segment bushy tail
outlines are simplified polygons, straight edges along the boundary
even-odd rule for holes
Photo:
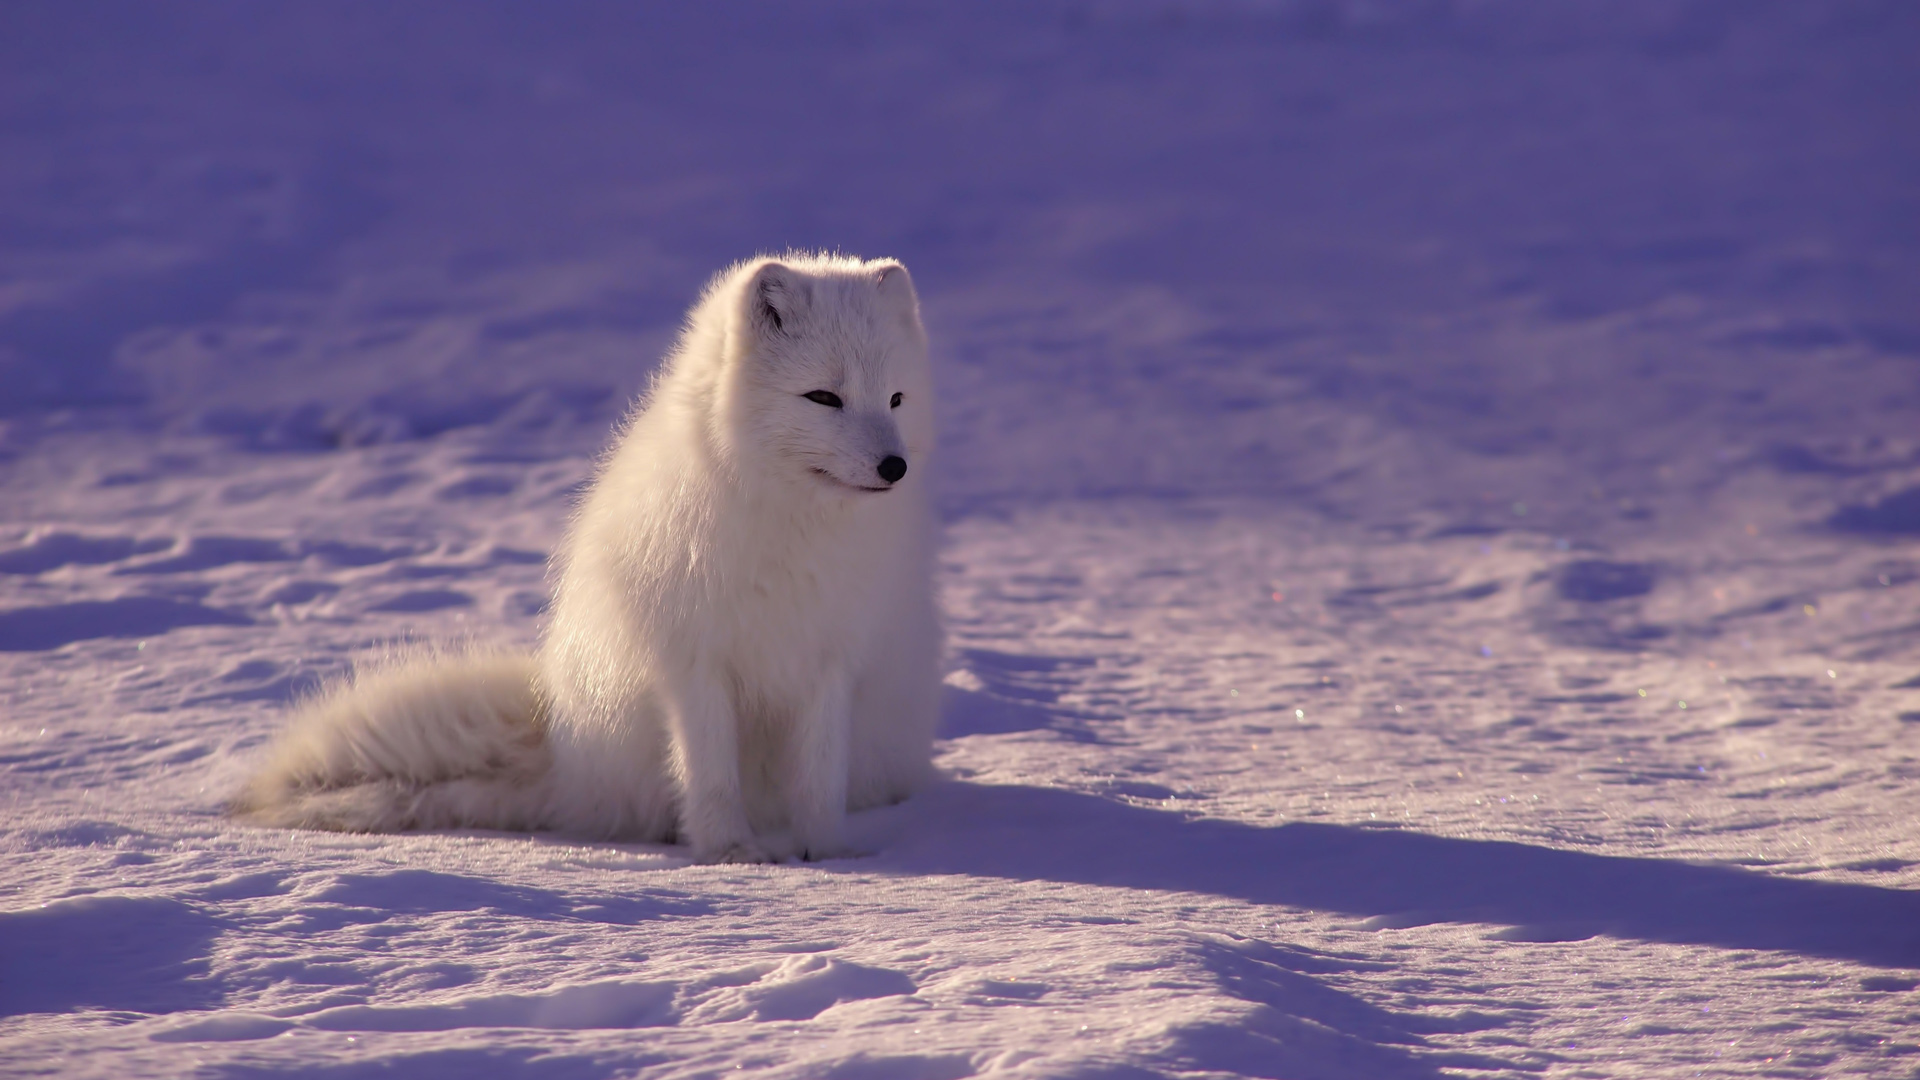
[[[358,672],[353,679],[299,708],[263,767],[228,807],[237,818],[274,826],[360,832],[431,828],[536,829],[543,825],[551,772],[545,729],[545,709],[534,659],[524,655],[479,652],[466,654],[421,656]]]

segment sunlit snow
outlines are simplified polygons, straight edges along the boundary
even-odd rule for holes
[[[1920,9],[1899,1],[1323,0],[974,4],[83,4],[9,0],[0,15],[0,1075],[75,1077],[409,1077],[1268,1078],[1905,1076],[1920,1056]],[[549,553],[592,463],[706,276],[740,256],[794,246],[902,258],[921,289],[940,376],[941,592],[951,644],[939,786],[851,824],[866,857],[773,867],[695,866],[682,849],[540,834],[332,835],[237,826],[220,811],[294,698],[408,641],[529,645],[540,632]]]

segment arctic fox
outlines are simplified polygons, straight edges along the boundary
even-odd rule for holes
[[[846,854],[845,812],[903,799],[928,776],[938,700],[941,639],[931,584],[934,534],[925,474],[933,440],[928,349],[910,276],[898,261],[792,254],[743,262],[717,275],[689,315],[676,348],[599,468],[555,561],[557,582],[550,622],[536,656],[475,653],[418,658],[368,672],[300,710],[262,768],[232,805],[236,815],[265,824],[356,831],[459,827],[554,830],[599,837],[689,842],[701,861],[754,862]]]

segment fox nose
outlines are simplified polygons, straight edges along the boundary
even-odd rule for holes
[[[881,478],[890,484],[898,481],[907,473],[907,464],[904,459],[896,455],[888,455],[879,464],[877,470]]]

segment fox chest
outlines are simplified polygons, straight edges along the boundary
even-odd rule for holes
[[[762,669],[764,678],[786,669],[809,682],[808,673],[845,664],[864,651],[882,619],[885,592],[870,579],[831,562],[820,565],[778,565],[764,568],[742,581],[726,600],[730,643],[737,662]]]

